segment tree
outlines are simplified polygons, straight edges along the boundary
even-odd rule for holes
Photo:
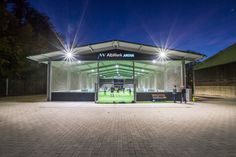
[[[27,0],[5,0],[0,2],[0,76],[4,78],[19,77],[24,77],[25,73],[26,73],[34,68],[29,62],[26,58],[26,56],[44,52],[51,51],[57,49],[52,45],[58,45],[57,34],[54,30],[54,28],[47,16],[39,12],[35,9],[31,7]]]

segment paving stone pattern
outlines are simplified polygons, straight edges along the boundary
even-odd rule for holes
[[[236,157],[236,105],[212,104],[204,104],[198,103],[186,105],[182,104],[173,104],[169,103],[163,104],[100,105],[87,102],[82,103],[76,102],[42,102],[34,103],[0,102],[0,157],[98,157],[189,157]]]

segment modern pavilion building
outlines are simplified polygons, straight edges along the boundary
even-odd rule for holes
[[[172,89],[175,84],[177,87],[186,86],[186,79],[185,64],[200,59],[205,56],[199,53],[169,49],[165,49],[155,46],[116,40],[110,41],[80,46],[75,48],[70,52],[58,51],[27,57],[30,59],[42,63],[47,64],[48,68],[47,75],[47,96],[49,101],[92,101],[104,103],[117,102],[125,102],[148,101],[152,101],[152,94],[161,94],[165,96],[167,100],[172,98]]]

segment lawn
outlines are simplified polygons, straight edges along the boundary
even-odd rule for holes
[[[115,96],[112,96],[110,91],[107,91],[106,94],[103,91],[99,92],[98,97],[98,102],[101,103],[130,103],[134,100],[134,96],[132,91],[130,95],[128,91],[122,92],[121,90],[118,94],[115,90],[114,95]]]

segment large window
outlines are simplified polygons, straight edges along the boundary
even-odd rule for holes
[[[96,70],[97,66],[97,62],[79,61],[70,62],[58,61],[53,61],[52,64],[52,91],[55,92],[95,92],[95,84],[97,81],[97,75]]]
[[[137,92],[168,92],[172,91],[174,85],[175,85],[180,88],[181,84],[181,61],[171,61],[161,62],[143,61],[138,61],[136,62],[135,63],[135,75],[137,87]]]
[[[99,79],[99,81],[97,93],[99,94],[98,101],[104,101],[108,100],[109,95],[109,102],[113,101],[117,98],[117,102],[122,102],[120,101],[128,102],[132,102],[134,97],[134,86],[137,92],[168,92],[172,91],[174,85],[180,87],[182,82],[181,71],[181,61],[175,61],[157,62],[153,63],[152,61],[135,61],[133,66],[133,61],[99,61],[99,63],[96,61],[74,61],[76,62],[53,61],[52,64],[52,92],[95,92],[95,85]],[[119,98],[118,96],[120,91],[127,94],[127,101],[126,101],[125,96]],[[111,96],[111,87],[114,92],[115,96]],[[98,65],[99,65],[99,69],[97,69]],[[105,94],[107,96],[101,96]],[[133,79],[133,74],[135,76]]]

